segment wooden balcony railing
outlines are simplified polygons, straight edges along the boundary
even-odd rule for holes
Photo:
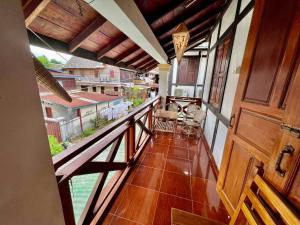
[[[69,148],[53,158],[54,165],[66,224],[71,225],[75,225],[75,220],[69,183],[70,179],[74,176],[95,173],[99,173],[99,176],[80,217],[78,224],[95,224],[102,220],[113,199],[120,188],[151,135],[153,130],[153,108],[160,102],[160,98],[156,97],[155,99],[149,100],[124,117],[105,127],[89,137],[82,142]],[[120,148],[122,140],[125,140],[125,157],[124,162],[115,162],[114,160]],[[108,149],[108,153],[103,161],[98,161],[94,159]],[[115,171],[113,177],[105,184],[109,171]]]

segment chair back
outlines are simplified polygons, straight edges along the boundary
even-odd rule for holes
[[[206,114],[203,110],[199,109],[201,110],[196,110],[194,114],[194,121],[198,123],[200,123],[205,119],[206,115]]]
[[[186,107],[186,111],[187,115],[192,116],[194,116],[196,111],[199,110],[201,110],[200,106],[195,104],[190,104]]]
[[[261,224],[274,225],[278,224],[295,225],[299,225],[300,223],[299,216],[285,201],[268,183],[264,181],[260,175],[256,175],[254,179],[251,184],[246,186],[243,193],[241,197],[237,208],[234,213],[230,222],[230,225],[240,224],[242,219],[246,219],[249,225],[256,224]]]
[[[178,104],[176,103],[172,103],[174,102],[166,104],[166,109],[169,111],[178,112],[180,108]]]

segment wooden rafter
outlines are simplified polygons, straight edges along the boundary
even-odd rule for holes
[[[154,65],[153,63],[153,65],[147,68],[146,71],[148,72],[157,67],[157,64]]]
[[[146,52],[143,52],[133,58],[127,62],[126,63],[127,65],[131,65],[135,63],[137,61],[142,59],[148,55]]]
[[[156,63],[156,61],[154,59],[146,63],[142,66],[139,68],[144,69],[148,67],[148,66],[154,63]]]
[[[100,15],[98,15],[98,17],[90,23],[87,27],[77,34],[75,38],[69,43],[69,48],[70,52],[72,52],[76,50],[81,44],[95,32],[107,21],[105,18]]]
[[[145,68],[146,71],[150,69],[148,68],[152,68],[154,65],[156,67],[158,63],[157,62],[153,62],[155,63],[152,63]]]
[[[141,48],[137,45],[134,45],[134,46],[122,53],[114,60],[116,64],[120,63],[123,59],[135,52]]]
[[[51,0],[33,0],[28,4],[26,4],[24,9],[25,25],[26,27],[30,27],[29,26],[39,14],[40,12],[44,10],[46,6],[50,3]]]
[[[126,35],[122,33],[122,34],[118,36],[118,37],[114,39],[105,47],[100,50],[97,54],[97,59],[98,59],[102,58],[105,54],[120,44],[127,39],[127,36]]]
[[[149,61],[153,61],[153,59],[149,56],[147,57],[143,60],[137,64],[136,63],[135,67],[139,68],[143,66],[149,62]]]

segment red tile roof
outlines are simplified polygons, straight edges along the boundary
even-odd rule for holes
[[[76,93],[70,93],[70,94],[72,98],[72,102],[68,102],[62,99],[55,95],[51,94],[43,96],[40,96],[42,101],[46,101],[64,106],[70,108],[76,108],[91,105],[97,104],[87,100],[98,102],[96,103],[107,102],[122,98],[123,97],[115,96],[110,96],[98,93],[78,92]],[[81,98],[89,99],[85,100]]]

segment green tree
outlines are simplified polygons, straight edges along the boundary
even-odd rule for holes
[[[57,64],[62,64],[62,62],[55,59],[51,59],[50,62],[50,63]]]
[[[63,151],[64,148],[63,147],[53,135],[49,135],[48,138],[49,143],[50,147],[51,155],[53,156]]]
[[[47,68],[51,67],[50,66],[50,62],[48,58],[44,55],[40,56],[38,56],[37,59]]]

